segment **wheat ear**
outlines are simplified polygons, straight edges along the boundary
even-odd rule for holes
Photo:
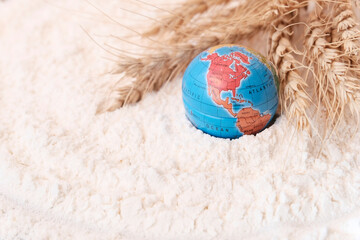
[[[98,107],[96,112],[101,113],[107,111],[112,111],[127,104],[138,102],[147,92],[157,90],[166,82],[171,80],[183,72],[192,59],[198,54],[211,46],[217,45],[226,42],[238,42],[238,40],[245,36],[236,34],[228,34],[225,39],[221,39],[215,36],[211,38],[207,37],[195,45],[191,44],[184,44],[173,49],[166,49],[161,53],[154,55],[145,55],[141,58],[137,58],[123,55],[121,63],[120,61],[115,72],[113,73],[122,73],[125,78],[120,79],[112,91],[116,93],[111,93],[110,97],[101,102]],[[130,78],[134,80],[131,82],[123,83]]]
[[[124,77],[117,82],[112,90],[113,92],[109,94],[109,97],[100,103],[97,109],[97,113],[114,110],[126,104],[133,103],[139,101],[147,91],[157,90],[166,82],[174,78],[184,71],[189,62],[198,54],[203,51],[212,46],[224,43],[238,43],[240,40],[250,36],[260,28],[265,26],[265,21],[260,21],[260,18],[264,18],[261,14],[241,18],[239,23],[248,26],[239,31],[238,25],[230,25],[221,26],[217,25],[218,31],[210,31],[204,36],[191,39],[183,39],[184,43],[170,44],[163,44],[156,40],[152,41],[154,50],[150,54],[144,53],[142,57],[137,58],[132,56],[122,55],[114,73],[122,73]],[[133,82],[125,82],[132,78]],[[248,20],[253,20],[248,24]],[[198,30],[200,33],[201,25]]]
[[[360,117],[360,84],[359,80],[360,74],[359,75],[360,65],[359,59],[360,47],[360,34],[359,25],[356,20],[355,14],[352,8],[352,2],[349,0],[340,0],[335,4],[335,9],[337,9],[336,16],[334,19],[332,34],[332,39],[336,40],[340,42],[340,48],[342,51],[342,58],[345,63],[343,72],[346,74],[346,78],[340,83],[341,87],[339,87],[337,95],[338,101],[345,106],[348,105],[352,114],[357,118],[357,122],[359,123]],[[343,112],[343,109],[339,110]]]
[[[272,31],[270,42],[269,54],[270,60],[274,63],[278,70],[280,81],[280,92],[279,96],[281,111],[285,113],[289,119],[295,119],[296,125],[298,129],[309,129],[309,119],[305,110],[309,107],[310,99],[305,90],[307,86],[306,82],[300,75],[296,69],[299,67],[299,63],[295,59],[293,55],[296,52],[291,42],[292,29],[290,25],[297,16],[297,11],[289,12],[273,22],[271,31]]]
[[[199,23],[194,18],[190,25],[180,25],[181,32],[187,32],[187,34],[179,35],[178,39],[174,39],[175,35],[169,34],[170,38],[165,34],[160,34],[156,30],[146,34],[160,36],[159,39],[151,42],[159,49],[153,54],[145,54],[141,58],[137,58],[129,56],[122,56],[115,73],[123,73],[123,80],[119,80],[109,98],[99,104],[97,111],[99,113],[106,111],[110,111],[129,103],[133,103],[139,101],[147,91],[157,90],[166,82],[174,78],[184,71],[189,62],[200,52],[212,46],[224,43],[240,43],[240,40],[251,36],[258,31],[267,27],[269,23],[287,11],[302,7],[303,3],[295,2],[290,8],[284,4],[276,4],[276,7],[271,0],[264,0],[263,5],[249,1],[242,5],[230,11],[234,11],[234,15],[230,17],[230,21],[226,20],[225,15],[213,21],[213,26],[208,28],[208,30],[204,30],[204,26],[208,26],[208,22],[202,23],[203,18],[199,18]],[[194,16],[194,11],[180,8],[183,14],[191,20]],[[160,26],[165,27],[163,31],[172,32],[174,27],[169,27],[166,22]],[[130,78],[133,78],[133,82],[123,83]],[[225,3],[228,1],[219,1],[213,1],[213,3]],[[192,3],[195,1],[191,0],[187,3]],[[259,7],[254,9],[254,4]],[[196,14],[204,11],[199,10]]]
[[[313,68],[316,75],[315,82],[315,91],[317,94],[318,104],[318,108],[320,111],[324,108],[328,124],[334,129],[344,119],[345,109],[348,105],[353,115],[359,116],[359,99],[358,95],[360,87],[357,79],[353,77],[354,71],[351,67],[351,56],[343,53],[340,45],[331,41],[335,38],[333,26],[337,22],[331,22],[330,18],[326,18],[321,14],[319,15],[315,15],[309,25],[309,28],[306,35],[305,45],[308,51],[309,60],[308,58],[309,65]]]
[[[337,43],[341,46],[341,50],[347,55],[351,56],[352,60],[358,62],[358,55],[360,50],[360,46],[359,42],[360,38],[360,32],[358,27],[359,25],[355,19],[355,15],[352,9],[351,2],[350,0],[343,0],[336,4],[336,11],[335,16],[333,24],[333,42]]]
[[[174,30],[178,34],[182,34],[182,32],[177,30],[181,29],[181,26],[186,25],[192,20],[194,16],[201,14],[207,11],[211,8],[218,5],[223,5],[228,3],[232,0],[206,0],[208,1],[200,0],[188,0],[176,9],[172,11],[165,11],[169,14],[160,20],[161,24],[156,25],[144,33],[144,36],[162,35],[170,29]]]
[[[145,32],[144,37],[148,37],[150,35],[159,39],[163,42],[171,45],[184,43],[195,40],[199,41],[209,35],[226,35],[227,32],[231,32],[236,29],[239,34],[248,34],[249,30],[253,30],[260,26],[261,27],[265,26],[268,22],[263,16],[271,0],[265,0],[261,2],[252,2],[246,1],[245,3],[236,5],[230,4],[226,5],[229,1],[218,1],[206,2],[206,11],[196,11],[198,15],[194,15],[192,8],[188,10],[181,8],[182,13],[180,16],[171,14],[172,24],[162,22],[154,26],[149,32]],[[205,1],[204,1],[198,6],[201,10]],[[182,19],[186,16],[186,22]],[[175,24],[179,22],[180,20],[181,24]],[[189,1],[191,4],[192,0]]]

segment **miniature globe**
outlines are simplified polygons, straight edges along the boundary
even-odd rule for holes
[[[263,130],[269,123],[274,116],[278,106],[278,88],[279,84],[275,69],[271,63],[267,61],[265,57],[258,53],[248,48],[237,45],[220,45],[209,49],[199,54],[190,64],[185,71],[182,83],[183,100],[186,116],[195,127],[210,135],[217,137],[234,139],[244,135],[255,134]]]

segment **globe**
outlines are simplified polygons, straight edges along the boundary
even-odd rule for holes
[[[278,93],[279,83],[276,71],[271,63],[262,55],[248,48],[237,45],[220,45],[208,49],[194,58],[187,68],[184,74],[182,84],[182,93],[186,116],[195,127],[210,135],[217,137],[234,139],[246,135],[255,134],[263,130],[269,123],[275,115],[278,105]]]

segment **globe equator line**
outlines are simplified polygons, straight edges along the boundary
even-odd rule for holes
[[[238,119],[234,117],[229,113],[228,113],[230,117],[220,117],[222,118],[212,116],[208,114],[204,113],[199,110],[193,110],[191,111],[195,111],[200,114],[207,117],[215,119],[230,120],[234,120]],[[188,105],[190,105],[185,101],[183,102]]]

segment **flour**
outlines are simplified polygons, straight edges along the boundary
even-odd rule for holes
[[[113,34],[126,35],[127,31],[104,16],[85,1],[41,1],[10,0],[0,3],[0,220],[0,239],[360,239],[360,168],[359,132],[353,132],[351,123],[323,146],[324,151],[319,155],[319,142],[314,142],[304,133],[297,133],[284,117],[277,118],[273,126],[254,136],[246,136],[233,141],[211,137],[194,128],[185,117],[181,97],[181,79],[175,79],[158,92],[149,94],[138,104],[100,115],[94,114],[108,84],[119,76],[103,75],[115,65],[102,57],[112,58],[86,35],[81,26],[101,43],[108,40],[102,36]],[[112,17],[123,19],[126,24],[140,24],[141,17],[123,11],[119,7],[152,14],[151,7],[132,1],[92,1]]]

